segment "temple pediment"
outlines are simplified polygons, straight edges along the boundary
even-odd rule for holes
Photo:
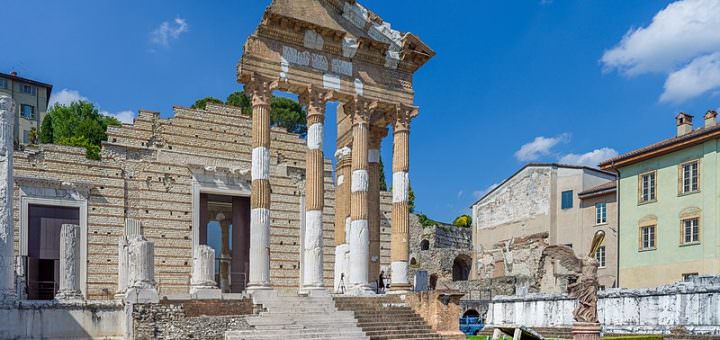
[[[248,39],[238,71],[239,82],[246,83],[253,75],[279,81],[278,89],[299,93],[309,84],[335,91],[339,98],[361,96],[387,103],[413,104],[412,74],[436,54],[414,34],[395,30],[390,24],[356,1],[340,0],[274,0],[266,10],[262,21],[254,34]]]

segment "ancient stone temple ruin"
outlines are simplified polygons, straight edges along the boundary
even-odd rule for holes
[[[413,74],[435,54],[415,35],[401,32],[354,0],[273,0],[256,30],[248,39],[236,70],[237,79],[252,102],[252,115],[245,115],[239,108],[210,104],[203,110],[175,107],[172,118],[162,119],[160,113],[141,109],[133,124],[109,128],[99,161],[86,159],[84,149],[55,145],[30,146],[13,154],[11,139],[2,139],[0,217],[0,337],[29,338],[35,337],[216,338],[248,339],[258,337],[272,329],[275,336],[305,334],[317,338],[372,338],[391,331],[396,337],[457,335],[457,327],[438,324],[430,311],[455,308],[442,291],[406,301],[404,295],[376,297],[376,279],[382,269],[390,279],[392,293],[410,293],[408,211],[410,126],[419,109],[414,106]],[[305,138],[270,125],[270,105],[274,90],[296,94],[307,113],[307,134]],[[323,153],[326,107],[329,102],[337,102],[336,167]],[[389,135],[392,140],[392,193],[380,191],[380,143]],[[12,136],[12,100],[0,98],[2,136]],[[387,314],[396,315],[379,328],[368,322]],[[329,293],[345,294],[343,301]],[[411,329],[400,327],[409,323],[418,327]]]

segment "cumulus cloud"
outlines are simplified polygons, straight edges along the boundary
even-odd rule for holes
[[[50,99],[49,104],[49,108],[57,104],[60,105],[68,105],[74,102],[80,101],[93,102],[87,98],[81,95],[77,90],[64,89],[60,91],[53,94]],[[129,110],[117,112],[115,113],[101,110],[99,113],[106,116],[114,117],[123,123],[128,124],[132,124],[136,113]],[[94,105],[98,106],[97,104]]]
[[[49,108],[56,104],[63,105],[68,105],[73,102],[82,101],[87,101],[89,102],[88,98],[81,96],[79,92],[75,90],[64,89],[51,95],[49,102]]]
[[[594,167],[596,167],[602,162],[610,158],[614,157],[618,155],[617,151],[611,148],[604,147],[604,148],[597,149],[583,154],[567,154],[561,157],[559,161],[562,164],[579,165]]]
[[[616,70],[628,76],[634,76],[647,73],[659,73],[668,74],[664,92],[660,99],[664,101],[682,101],[699,95],[713,89],[720,87],[720,76],[698,76],[698,72],[706,68],[717,67],[717,54],[720,50],[720,0],[681,0],[670,4],[656,14],[652,21],[647,27],[631,28],[617,45],[604,53],[601,61],[606,71]],[[699,84],[708,81],[716,85]]]
[[[172,41],[179,39],[181,35],[189,30],[189,26],[186,20],[182,18],[177,17],[171,22],[163,21],[158,28],[151,32],[150,36],[150,40],[153,44],[165,47],[168,47]]]
[[[514,154],[516,159],[524,162],[537,160],[539,157],[550,155],[553,147],[560,143],[569,141],[569,134],[562,134],[555,137],[546,137],[540,136],[535,138],[532,142],[525,144]]]

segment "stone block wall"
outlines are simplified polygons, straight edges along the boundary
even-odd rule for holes
[[[161,294],[188,293],[192,264],[193,213],[192,209],[193,168],[226,169],[240,173],[251,168],[251,120],[236,108],[219,105],[208,104],[206,111],[175,107],[173,118],[161,119],[159,113],[141,110],[134,124],[108,128],[108,142],[103,145],[101,161],[85,159],[85,149],[54,145],[43,145],[16,152],[14,159],[14,173],[16,180],[20,177],[36,179],[36,183],[24,180],[39,196],[63,199],[76,194],[61,190],[64,186],[86,185],[90,188],[87,197],[78,197],[87,201],[87,298],[92,299],[111,299],[117,287],[117,241],[123,235],[125,219],[130,218],[142,222],[145,236],[155,243],[155,277]],[[277,288],[294,288],[299,285],[301,200],[304,190],[306,142],[297,135],[275,128],[271,131],[271,282]],[[323,216],[324,256],[324,278],[327,287],[332,287],[334,262],[334,187],[332,162],[325,159],[325,207]],[[381,195],[381,266],[390,266],[390,226],[391,194],[384,191]],[[21,190],[15,185],[15,213],[16,233],[15,240],[19,240],[20,216],[19,211]]]
[[[78,339],[123,338],[126,315],[122,305],[112,302],[94,302],[90,303],[82,302],[60,304],[54,301],[42,302],[35,301],[31,302],[23,302],[12,305],[0,305],[0,339]]]
[[[462,309],[459,303],[463,294],[456,291],[449,292],[437,291],[423,292],[407,295],[406,302],[429,324],[431,328],[446,339],[466,339],[465,335],[459,331],[459,319],[462,314]]]
[[[250,329],[245,316],[253,314],[253,305],[250,299],[237,300],[171,301],[164,300],[157,304],[138,304],[132,305],[133,335],[135,339],[187,339],[191,338],[200,339],[224,339],[225,331]]]
[[[663,286],[653,289],[611,289],[599,292],[598,315],[605,334],[662,334],[679,333],[720,336],[720,285],[708,285],[686,282],[668,286]],[[573,320],[571,316],[576,302],[566,295],[532,294],[524,297],[516,296],[495,297],[490,305],[486,321],[487,325],[516,324],[539,328],[550,327],[571,327]]]

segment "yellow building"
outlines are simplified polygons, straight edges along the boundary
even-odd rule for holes
[[[4,93],[10,95],[16,103],[16,117],[14,131],[14,138],[15,144],[29,144],[31,136],[30,131],[34,128],[38,130],[46,114],[52,89],[52,85],[24,78],[18,76],[16,72],[11,72],[10,74],[0,73],[0,94]]]

